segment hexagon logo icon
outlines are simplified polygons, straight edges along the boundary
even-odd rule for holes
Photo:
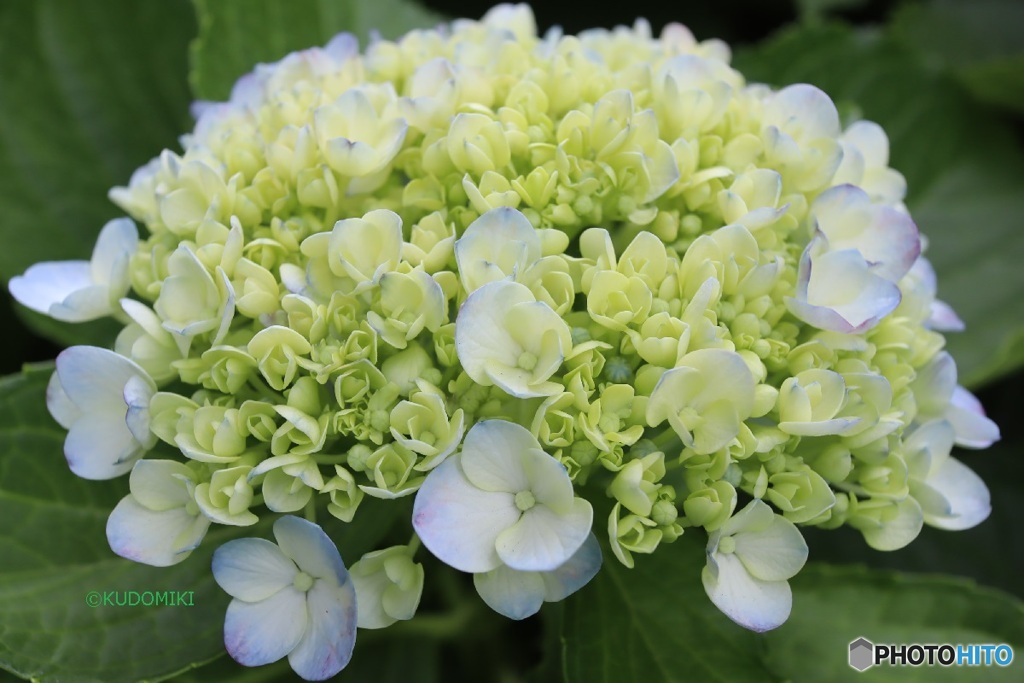
[[[860,637],[849,644],[849,665],[858,671],[862,672],[874,665],[873,656],[873,651],[874,647],[873,643],[862,637]]]

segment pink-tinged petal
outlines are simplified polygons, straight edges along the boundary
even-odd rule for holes
[[[934,300],[930,306],[930,315],[924,324],[929,328],[937,331],[946,332],[957,332],[964,331],[966,327],[965,323],[959,317],[950,305],[940,300]]]
[[[304,636],[288,657],[290,666],[303,679],[313,681],[325,680],[338,674],[350,662],[356,639],[357,617],[356,595],[353,583],[349,580],[340,586],[323,581],[316,581],[307,594],[308,625]]]
[[[602,565],[603,559],[599,544],[595,535],[591,532],[580,548],[564,563],[555,570],[541,573],[545,588],[544,600],[548,602],[557,602],[576,592],[588,583],[597,573]]]
[[[129,483],[132,494],[138,502],[153,511],[159,511],[182,507],[192,500],[186,481],[193,480],[195,476],[192,470],[180,462],[169,460],[145,459],[136,462],[130,474]]]
[[[336,545],[318,525],[301,518],[289,515],[276,520],[273,529],[274,535],[282,552],[293,561],[303,571],[315,578],[324,580],[335,585],[343,585],[348,579],[348,574]]]
[[[90,287],[94,284],[90,272],[90,262],[82,261],[41,262],[29,267],[24,274],[11,279],[8,286],[10,293],[21,304],[42,314],[49,315],[51,307],[61,303],[75,291]],[[76,317],[73,313],[62,310],[59,315],[72,317],[59,317],[56,319],[68,322],[82,322],[89,319]]]
[[[523,459],[531,449],[540,449],[540,444],[530,431],[517,424],[503,420],[484,420],[473,426],[465,437],[461,458],[462,471],[472,485],[485,491],[496,491],[514,493],[527,489],[529,485]]]
[[[191,515],[183,507],[160,511],[153,511],[139,504],[130,494],[122,499],[110,514],[106,527],[106,536],[111,549],[117,555],[136,562],[159,567],[171,566],[185,559],[204,537],[210,523],[205,517]]]
[[[537,613],[544,602],[545,592],[545,583],[540,572],[527,572],[514,570],[504,564],[492,571],[474,574],[474,585],[479,595],[490,608],[509,619],[522,620]]]
[[[580,547],[591,532],[593,512],[590,502],[577,497],[568,513],[558,514],[545,506],[538,504],[523,513],[519,521],[499,534],[495,546],[501,561],[513,568],[523,571],[548,571],[556,569],[568,560]]]
[[[778,627],[788,619],[792,605],[792,593],[787,581],[762,581],[751,576],[738,558],[730,554],[715,554],[714,559],[717,572],[709,565],[702,570],[702,581],[708,597],[723,613],[739,625],[756,632],[764,632]]]
[[[857,250],[871,266],[873,273],[891,282],[898,282],[911,268],[921,253],[921,243],[917,227],[907,214],[888,206],[873,204],[865,191],[855,185],[839,185],[825,191],[815,200],[810,209],[818,230],[827,238],[830,251]]]
[[[827,246],[817,238],[808,245],[801,259],[797,287],[797,297],[786,297],[785,302],[791,313],[805,322],[821,329],[845,333],[859,333],[871,328],[898,306],[901,299],[901,293],[897,285],[871,272],[870,267],[858,251],[851,249],[836,252],[826,251]]]
[[[458,570],[473,573],[490,571],[502,564],[494,546],[499,535],[518,521],[521,514],[514,502],[512,493],[484,491],[475,487],[466,477],[461,468],[461,454],[449,458],[429,474],[417,494],[413,514],[413,525],[424,544],[435,556]]]
[[[46,396],[46,404],[51,415],[63,428],[68,429],[81,417],[82,413],[66,394],[60,382],[59,375],[55,370],[52,374],[47,387]]]
[[[125,425],[123,415],[109,414],[91,415],[74,423],[69,432],[64,445],[64,453],[71,471],[83,479],[98,480],[110,479],[128,473],[144,452],[143,448],[135,439]]]
[[[924,521],[931,526],[948,530],[962,530],[974,527],[986,519],[991,512],[990,492],[982,479],[970,469],[954,458],[950,457],[931,473],[926,482],[928,486],[942,495],[949,505],[948,513],[941,516],[930,515],[925,509]]]
[[[296,648],[306,631],[308,621],[306,594],[292,586],[288,586],[265,600],[251,603],[235,599],[228,606],[224,627],[224,639],[226,650],[235,661],[246,666],[259,666],[278,661]]]
[[[961,386],[956,386],[944,416],[953,426],[956,436],[956,444],[962,447],[977,449],[982,449],[990,446],[1001,438],[999,427],[985,415],[982,405],[975,396]]]
[[[284,554],[278,546],[268,540],[257,538],[244,538],[228,542],[217,549],[213,555],[212,566],[214,577],[219,586],[234,598],[249,602],[258,602],[266,599],[292,584],[299,571],[294,562]]]
[[[57,355],[56,365],[62,387],[67,396],[82,412],[90,414],[102,412],[120,412],[122,420],[127,408],[123,396],[124,387],[131,377],[140,377],[148,381],[154,392],[156,387],[145,371],[134,362],[108,349],[89,346],[73,346]]]
[[[120,280],[124,275],[117,271],[126,271],[128,266],[128,257],[135,253],[139,242],[137,229],[133,221],[128,218],[119,218],[108,221],[100,232],[92,253],[91,266],[91,275],[94,282],[106,285],[113,285],[112,276]]]

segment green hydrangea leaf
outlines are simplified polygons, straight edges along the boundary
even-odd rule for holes
[[[0,230],[5,246],[0,253],[0,275],[5,283],[35,262],[70,259],[88,259],[102,224],[121,213],[107,198],[107,189],[127,182],[132,172],[165,147],[172,146],[188,124],[187,43],[195,32],[195,20],[186,0],[142,3],[125,0],[78,2],[40,0],[36,2],[3,3],[0,12],[0,132],[0,206],[5,214]],[[66,343],[111,343],[116,329],[112,324],[94,323],[79,325],[61,324],[36,314],[28,314],[25,319],[45,336]]]
[[[958,362],[961,384],[978,385],[1024,364],[1024,272],[1018,265],[1024,257],[1024,231],[1019,230],[1020,216],[1024,214],[1024,159],[1012,129],[997,114],[973,101],[952,75],[927,65],[918,53],[896,39],[876,31],[857,31],[838,24],[790,29],[762,46],[739,52],[735,64],[748,78],[779,85],[804,81],[821,87],[842,105],[883,126],[891,141],[891,165],[905,175],[908,182],[907,205],[930,245],[927,254],[939,275],[939,297],[951,304],[968,326],[966,332],[948,335],[948,348]]]
[[[706,597],[700,576],[705,560],[703,542],[696,531],[669,545],[663,545],[651,556],[637,556],[634,570],[623,567],[607,547],[603,549],[605,560],[600,573],[583,589],[566,600],[563,627],[563,669],[567,683],[622,683],[659,681],[758,682],[777,680],[762,661],[758,636],[729,621]]]
[[[352,32],[365,41],[372,30],[388,38],[394,38],[411,29],[427,27],[442,20],[440,16],[406,0],[383,0],[372,2],[350,0],[194,0],[200,24],[199,36],[192,44],[190,53],[191,69],[190,80],[194,94],[198,99],[219,101],[227,98],[235,81],[257,64],[276,61],[290,52],[324,44],[342,30]]]
[[[849,643],[862,636],[873,643],[911,644],[974,643],[1008,644],[1019,652],[1024,645],[1024,604],[1001,591],[978,586],[967,580],[950,577],[904,574],[811,563],[791,583],[794,594],[794,610],[788,622],[763,636],[767,664],[779,675],[796,683],[811,683],[819,681],[925,681],[930,682],[1019,681],[1019,663],[1006,667],[873,667],[863,674],[848,666]]]
[[[163,679],[223,655],[222,624],[229,598],[215,583],[209,566],[213,551],[225,541],[239,536],[270,536],[271,514],[255,526],[242,529],[213,527],[200,547],[185,562],[163,569],[130,562],[114,555],[106,543],[105,524],[110,511],[127,491],[127,478],[99,482],[79,479],[68,470],[61,451],[65,433],[48,415],[45,406],[45,390],[52,366],[29,366],[25,373],[0,379],[0,519],[6,520],[0,529],[0,614],[4,634],[0,642],[0,668],[37,681],[101,681],[108,683]],[[380,508],[364,515],[365,525],[324,525],[350,562],[374,547],[395,522],[401,507],[376,500]],[[87,601],[91,592],[191,591],[190,606],[89,606]]]

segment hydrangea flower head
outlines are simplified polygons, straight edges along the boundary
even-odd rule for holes
[[[958,378],[942,332],[963,328],[954,311],[940,301],[918,228],[902,202],[906,182],[888,163],[888,139],[874,122],[845,122],[827,93],[805,83],[778,89],[746,82],[719,41],[700,42],[676,23],[654,37],[649,26],[539,35],[529,7],[501,5],[483,16],[364,45],[349,35],[253,69],[222,103],[196,103],[196,128],[109,195],[129,216],[104,227],[91,261],[37,264],[10,284],[18,301],[64,321],[113,315],[126,324],[112,350],[77,346],[62,352],[47,395],[50,412],[69,432],[64,450],[72,471],[88,479],[130,475],[130,492],[110,514],[106,533],[114,553],[155,566],[175,565],[212,537],[213,525],[244,527],[256,537],[272,523],[277,544],[254,537],[229,542],[214,554],[214,577],[233,598],[225,625],[225,645],[236,660],[252,666],[284,658],[306,679],[327,678],[346,666],[358,627],[383,628],[414,616],[431,583],[416,555],[422,547],[456,570],[469,573],[481,598],[498,613],[519,620],[586,587],[608,557],[630,568],[684,535],[708,535],[703,585],[712,603],[739,624],[759,632],[782,624],[795,605],[788,583],[809,556],[799,526],[854,527],[875,550],[894,550],[912,542],[924,524],[956,530],[979,524],[991,510],[988,489],[950,450],[987,447],[1000,432]],[[372,523],[376,504],[399,508],[408,544],[371,548],[346,572],[332,529]]]

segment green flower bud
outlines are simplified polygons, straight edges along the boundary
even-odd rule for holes
[[[736,490],[733,485],[725,481],[717,481],[712,483],[707,487],[696,490],[689,494],[683,503],[683,511],[689,521],[695,526],[701,526],[710,531],[716,530],[730,518],[736,506],[737,498]]]
[[[312,348],[309,342],[297,332],[288,328],[276,325],[264,329],[257,333],[249,343],[247,348],[249,355],[256,359],[258,368],[266,381],[273,389],[280,391],[293,382],[299,369],[299,358],[308,354]]]
[[[221,524],[237,526],[248,526],[256,523],[259,519],[248,509],[253,499],[253,490],[248,481],[248,475],[252,468],[248,466],[239,466],[214,471],[209,482],[197,484],[194,493],[196,502],[204,515]]]
[[[657,526],[655,522],[647,518],[633,514],[628,514],[620,518],[621,503],[617,503],[609,515],[608,528],[609,539],[613,553],[622,564],[629,568],[633,568],[634,564],[633,553],[648,554],[652,553],[662,541],[664,534]]]
[[[341,465],[335,465],[336,475],[324,483],[321,493],[329,494],[330,501],[327,506],[328,512],[335,517],[345,522],[351,522],[358,507],[364,498],[365,493],[357,486],[354,476]],[[363,445],[355,448],[364,448],[369,455],[370,449]]]

